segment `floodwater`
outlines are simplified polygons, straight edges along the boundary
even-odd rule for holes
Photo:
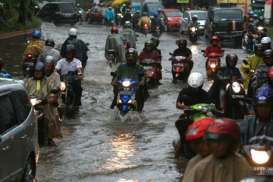
[[[163,76],[162,85],[155,89],[150,91],[150,97],[145,104],[144,112],[140,114],[133,112],[124,117],[119,116],[118,112],[109,108],[113,97],[111,83],[110,69],[106,63],[104,56],[104,47],[106,38],[110,31],[109,27],[97,25],[88,25],[85,24],[76,26],[79,30],[79,38],[90,44],[89,60],[86,68],[83,86],[84,90],[82,99],[83,103],[79,113],[76,119],[65,120],[63,124],[63,139],[57,141],[57,147],[46,147],[41,149],[40,160],[38,164],[38,170],[37,177],[39,182],[135,182],[167,182],[180,181],[185,163],[184,161],[177,161],[174,157],[174,150],[172,142],[179,137],[174,124],[181,112],[175,108],[176,99],[182,87],[180,84],[176,85],[172,84],[171,71],[171,63],[168,61],[169,55],[176,47],[175,40],[180,37],[174,33],[164,33],[161,37],[160,47],[162,51]],[[8,41],[4,47],[1,42],[0,51],[4,50],[4,55],[2,58],[9,60],[7,68],[17,72],[22,50],[22,46],[18,46],[17,41],[23,45],[24,39],[20,40]],[[53,38],[57,44],[60,44],[66,39],[69,26],[55,26],[49,23],[44,23],[42,27],[43,33],[45,38]],[[205,60],[200,51],[206,47],[206,43],[202,38],[197,45],[189,45],[193,53],[194,67],[194,71],[199,71],[205,74]],[[245,55],[242,50],[228,48],[226,52],[236,53],[243,59]],[[142,49],[146,38],[141,34],[138,41],[138,51]]]

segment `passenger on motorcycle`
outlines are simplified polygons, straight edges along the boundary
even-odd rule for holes
[[[49,92],[48,90],[46,77],[45,76],[45,67],[44,63],[40,62],[37,62],[34,69],[34,73],[33,77],[27,78],[24,82],[24,86],[26,89],[29,96],[32,97],[42,100],[45,100]]]
[[[205,140],[205,133],[210,125],[213,124],[214,120],[213,118],[203,118],[199,120],[192,123],[187,129],[185,138],[187,142],[189,142],[190,149],[196,154],[187,164],[186,170],[185,170],[183,178],[185,179],[189,178],[186,176],[189,175],[193,167],[203,159],[212,153],[210,151],[207,143]]]
[[[213,53],[220,55],[223,55],[224,50],[223,50],[221,45],[220,44],[220,40],[218,36],[214,35],[213,37],[212,35],[211,43],[212,44],[208,46],[205,50],[204,56],[207,57],[209,57],[210,54]]]
[[[273,145],[272,140],[273,142],[273,119],[272,115],[273,109],[273,90],[272,86],[266,83],[267,84],[263,84],[260,88],[257,89],[254,99],[255,99],[254,105],[255,103],[255,116],[247,119],[240,124],[241,132],[242,144],[245,145],[254,144],[259,143],[259,140],[266,137],[266,138],[270,140],[268,141],[269,147]]]
[[[109,50],[115,50],[115,54],[116,56],[117,62],[122,63],[126,61],[125,56],[125,50],[123,46],[123,42],[122,37],[119,33],[118,27],[114,26],[111,29],[111,34],[107,36],[105,47],[105,57],[108,61],[109,59],[109,58],[108,54]]]
[[[146,40],[145,45],[142,51],[139,56],[139,63],[142,64],[144,63],[142,62],[146,60],[144,59],[151,59],[158,63],[159,64],[161,64],[161,57],[159,53],[153,49],[154,47],[153,48],[153,43],[151,41],[147,41]]]
[[[112,103],[111,106],[112,110],[115,107],[117,99],[118,93],[118,85],[117,80],[128,79],[136,80],[138,81],[138,85],[136,93],[137,110],[138,112],[142,112],[144,105],[145,100],[147,99],[148,93],[146,88],[145,87],[144,75],[144,71],[143,67],[137,64],[138,55],[136,50],[134,48],[130,48],[126,53],[127,63],[120,65],[117,70],[114,78],[112,82],[112,84],[114,88],[114,98]]]
[[[206,91],[202,89],[204,82],[204,76],[200,73],[196,72],[192,72],[194,73],[191,73],[188,79],[188,85],[187,87],[182,89],[179,94],[176,103],[176,108],[181,110],[183,111],[187,109],[191,106],[200,103],[210,103],[209,95]],[[187,115],[183,114],[182,114],[176,122],[175,124],[180,136],[180,141],[176,145],[177,152],[176,156],[183,154],[183,156],[190,157],[192,156],[192,152],[190,152],[189,147],[185,142],[184,135],[188,126],[188,125],[192,123],[192,121]],[[180,146],[183,144],[185,146]]]
[[[61,78],[71,72],[75,73],[75,80],[77,80],[73,83],[72,87],[74,87],[75,94],[76,96],[75,100],[75,105],[76,107],[81,105],[81,100],[82,92],[81,81],[83,78],[82,65],[80,60],[79,60],[75,57],[76,53],[76,49],[74,45],[72,44],[68,44],[65,49],[64,57],[65,55],[65,57],[58,61],[55,67],[56,71],[60,74]]]
[[[228,54],[226,57],[226,67],[221,67],[219,71],[217,72],[216,77],[212,86],[209,92],[210,92],[210,96],[215,104],[217,109],[219,110],[223,110],[224,108],[225,93],[226,85],[231,81],[237,81],[241,82],[242,81],[242,77],[240,72],[238,68],[236,67],[238,60],[238,56],[235,54]]]
[[[27,58],[27,55],[30,54],[31,54],[33,58],[38,58],[38,57],[42,52],[44,45],[43,41],[41,40],[42,34],[43,33],[39,30],[33,30],[31,34],[32,38],[29,43],[28,43],[26,48],[23,54],[23,60],[24,62]]]
[[[244,82],[244,88],[247,89],[250,80],[253,76],[256,71],[256,70],[258,66],[259,65],[263,63],[263,55],[262,46],[261,44],[257,44],[256,46],[255,44],[255,54],[251,55],[247,57],[246,61],[243,62],[240,67],[240,70],[243,76]]]
[[[55,65],[60,58],[61,58],[60,53],[57,49],[53,48],[55,47],[55,43],[53,39],[47,39],[45,42],[45,46],[42,51],[42,52],[38,58],[38,61],[45,62],[46,57],[48,56],[52,56],[53,58],[53,59]]]
[[[132,29],[132,25],[130,21],[126,21],[124,25],[124,27],[122,33],[121,33],[124,38],[125,38],[127,42],[129,42],[131,48],[136,48],[136,44],[137,38],[135,31]]]
[[[240,131],[239,127],[235,121],[228,119],[216,119],[209,127],[205,135],[206,140],[208,143],[209,148],[212,152],[212,154],[202,160],[194,166],[186,177],[182,181],[189,182],[210,182],[214,181],[229,182],[239,182],[242,178],[248,177],[252,175],[252,170],[247,161],[241,155],[237,153],[240,143]]]
[[[87,53],[89,49],[88,48],[86,43],[80,39],[77,38],[78,32],[79,31],[75,28],[71,28],[69,31],[69,36],[65,41],[62,46],[61,51],[61,56],[65,58],[66,50],[67,45],[72,44],[74,45],[75,49],[75,58],[76,58],[81,61],[83,69],[84,69],[87,63],[88,58]]]
[[[151,21],[150,17],[149,17],[147,12],[143,12],[142,16],[143,15],[139,20],[138,25],[138,27],[143,31],[144,29],[145,23],[150,31],[151,28]]]
[[[8,72],[4,70],[3,70],[5,63],[4,65],[4,61],[0,58],[0,78],[12,78],[12,75]]]
[[[61,82],[59,73],[56,72],[55,67],[55,61],[53,57],[49,55],[47,57],[46,55],[45,62],[45,74],[47,78],[47,83],[49,92],[51,90],[59,90]]]

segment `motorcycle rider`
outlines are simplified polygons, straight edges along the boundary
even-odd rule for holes
[[[56,72],[55,67],[55,60],[53,56],[48,55],[45,60],[45,74],[47,78],[48,91],[49,90],[58,90],[60,87],[61,82],[59,73]]]
[[[220,40],[218,36],[214,35],[213,37],[212,35],[211,41],[211,45],[210,45],[206,48],[204,53],[205,57],[207,57],[211,54],[209,53],[215,53],[221,55],[223,55],[223,51],[224,52],[221,45],[220,44]]]
[[[134,14],[132,18],[133,28],[135,31],[139,31],[138,23],[141,17],[141,15],[138,9]]]
[[[68,44],[66,47],[64,55],[65,57],[58,61],[55,67],[56,71],[60,74],[61,77],[66,75],[70,72],[74,72],[76,77],[75,81],[72,86],[74,91],[75,91],[75,105],[73,106],[77,107],[81,105],[81,100],[82,92],[81,81],[83,78],[82,66],[81,61],[76,58],[76,49],[74,45],[72,44]]]
[[[270,37],[263,37],[261,40],[262,47],[263,51],[268,50],[266,49],[270,49],[273,47],[271,45],[272,41]]]
[[[180,110],[185,110],[189,107],[196,104],[201,103],[210,103],[209,95],[206,91],[202,89],[204,82],[204,77],[201,73],[195,72],[194,72],[189,75],[188,81],[188,85],[187,87],[182,89],[179,94],[176,103],[176,108]],[[188,126],[188,125],[192,123],[192,120],[188,118],[189,117],[184,114],[182,114],[176,122],[175,125],[179,133],[180,137],[180,142],[176,143],[176,155],[177,157],[182,154],[187,157],[191,157],[192,153],[189,149],[189,145],[185,142],[185,138],[184,135]]]
[[[145,100],[147,99],[148,93],[146,88],[145,87],[144,75],[144,71],[143,67],[137,64],[138,55],[136,50],[134,48],[130,48],[126,53],[126,55],[127,63],[123,64],[119,66],[116,72],[116,74],[112,82],[112,84],[114,88],[114,98],[112,103],[111,106],[112,110],[115,107],[117,99],[118,93],[118,85],[117,80],[128,79],[137,80],[138,82],[138,87],[136,93],[137,110],[138,112],[142,112],[144,105]]]
[[[60,61],[61,55],[60,57],[60,53],[57,49],[53,48],[55,47],[55,43],[53,39],[47,39],[45,42],[45,47],[43,49],[41,54],[39,55],[38,60],[38,61],[45,62],[46,57],[49,55],[53,57],[54,64],[56,64],[59,59]]]
[[[198,163],[190,170],[188,174],[184,174],[187,178],[182,179],[186,182],[210,182],[214,181],[229,182],[239,182],[242,178],[248,177],[252,175],[252,170],[250,166],[243,156],[237,153],[240,143],[240,129],[236,122],[232,120],[228,119],[216,119],[209,127],[205,134],[205,138],[212,153],[212,154],[202,160]]]
[[[223,110],[224,109],[225,91],[227,82],[234,80],[241,82],[242,81],[242,77],[240,72],[238,68],[236,68],[236,65],[238,61],[238,56],[235,54],[228,54],[226,57],[226,67],[221,67],[219,71],[217,72],[216,77],[212,86],[209,92],[210,92],[210,97],[214,100],[212,101],[216,104],[216,108],[219,110]]]
[[[0,78],[12,78],[12,75],[8,72],[4,70],[3,69],[4,65],[5,65],[2,59],[0,57]]]
[[[197,27],[198,29],[199,25],[198,20],[198,16],[197,15],[193,15],[192,20],[189,24],[188,28],[189,26],[189,31],[191,27]]]
[[[151,21],[150,17],[149,17],[147,12],[143,12],[142,15],[143,16],[139,19],[138,26],[142,32],[144,29],[144,28],[145,23],[148,27],[150,31],[151,25]]]
[[[272,86],[266,83],[261,86],[261,87],[257,89],[254,99],[255,99],[254,105],[255,109],[255,117],[252,117],[247,119],[240,124],[241,132],[242,144],[244,145],[255,144],[259,139],[261,137],[271,138],[270,142],[273,138],[273,119],[272,115],[273,107],[272,103],[273,99],[273,90]],[[270,144],[271,147],[272,143],[272,141]]]
[[[189,75],[193,67],[192,54],[191,50],[188,48],[187,47],[187,40],[183,39],[179,39],[181,40],[177,40],[176,43],[178,47],[171,55],[172,57],[170,60],[172,61],[172,65],[176,63],[178,61],[174,58],[177,56],[182,56],[186,58],[187,62],[186,67],[187,65],[188,73]],[[178,81],[175,78],[175,74],[176,74],[172,69],[173,83],[175,83]]]
[[[154,13],[153,18],[151,20],[151,31],[154,32],[155,32],[157,26],[159,27],[160,33],[164,31],[164,24],[163,26],[162,21],[159,15],[160,13],[160,12],[158,13]]]
[[[122,35],[130,45],[130,47],[135,48],[136,48],[136,43],[137,37],[135,32],[132,28],[132,25],[130,21],[126,21],[124,25],[123,32],[122,30]]]
[[[214,121],[214,120],[215,119],[207,117],[209,118],[203,118],[199,120],[192,123],[187,129],[185,139],[188,142],[191,149],[196,155],[191,159],[188,161],[186,169],[184,173],[185,174],[184,177],[186,179],[189,177],[185,176],[186,175],[188,175],[193,167],[200,161],[206,157],[211,154],[211,150],[210,152],[207,142],[205,140],[205,133],[208,128]]]
[[[123,46],[123,42],[122,37],[119,33],[118,27],[114,26],[112,26],[111,30],[111,34],[107,36],[105,47],[105,57],[108,61],[109,60],[108,53],[109,50],[115,50],[115,55],[117,56],[116,59],[118,60],[116,61],[121,63],[126,61],[125,56],[125,50]]]
[[[160,57],[161,61],[162,59],[162,54],[160,49],[158,49],[158,47],[160,43],[160,42],[159,38],[155,37],[153,37],[152,36],[151,41],[153,45],[153,50],[159,53]]]
[[[248,88],[249,80],[251,79],[255,72],[257,67],[262,63],[263,63],[263,56],[262,45],[260,44],[256,44],[255,47],[255,52],[252,56],[251,54],[242,64],[241,63],[240,70],[243,76],[244,80],[244,88],[246,89]]]
[[[71,28],[69,31],[69,36],[65,41],[62,46],[61,51],[61,56],[64,57],[65,57],[66,52],[65,48],[66,50],[67,45],[72,44],[73,44],[76,50],[75,57],[76,58],[81,61],[83,69],[86,67],[87,62],[88,58],[87,53],[89,49],[88,50],[87,44],[80,39],[77,38],[78,32],[79,31],[75,28]]]
[[[38,57],[42,52],[44,45],[43,41],[41,40],[42,34],[43,33],[39,30],[33,30],[31,34],[32,38],[29,43],[28,43],[26,48],[23,54],[23,60],[25,61],[27,55],[30,54],[31,54],[33,58],[38,58]]]
[[[104,15],[104,20],[106,24],[112,23],[115,19],[115,13],[112,7],[110,6],[105,10]]]
[[[126,20],[127,21],[131,22],[132,20],[131,10],[127,8],[126,9],[122,20],[122,24],[125,25]]]

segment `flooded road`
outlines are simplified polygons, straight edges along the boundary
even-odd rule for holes
[[[174,150],[172,144],[173,140],[178,139],[178,134],[175,128],[174,123],[181,113],[175,107],[176,98],[182,86],[172,84],[171,71],[171,63],[168,61],[169,55],[176,47],[175,41],[179,36],[175,34],[162,34],[160,46],[163,56],[163,76],[162,85],[158,88],[151,91],[150,96],[144,107],[144,112],[140,114],[136,113],[131,113],[123,118],[118,115],[116,111],[110,109],[113,94],[112,92],[110,70],[106,63],[104,56],[104,47],[106,38],[110,31],[109,27],[90,25],[79,25],[79,38],[90,44],[89,60],[86,69],[84,81],[83,85],[84,91],[82,100],[83,104],[77,119],[65,120],[63,124],[63,139],[56,142],[58,147],[44,148],[41,149],[40,160],[38,166],[38,182],[165,182],[180,181],[182,174],[178,166],[182,162],[174,160]],[[52,24],[45,23],[42,27],[45,38],[53,38],[58,45],[66,39],[69,26],[62,26],[56,27]],[[197,45],[189,45],[193,53],[194,69],[205,73],[205,60],[200,51],[206,47],[205,41],[199,41]],[[228,48],[226,52],[238,53],[240,58],[244,58],[244,54],[242,50]],[[140,35],[138,43],[138,52],[142,49],[145,41],[145,37]]]

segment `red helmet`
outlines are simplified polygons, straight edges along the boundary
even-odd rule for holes
[[[119,31],[118,27],[114,26],[112,26],[111,33],[114,34],[118,34],[119,32]]]
[[[273,79],[273,66],[269,68],[267,72],[267,76],[269,79]]]
[[[208,127],[214,122],[214,119],[212,118],[206,117],[208,118],[203,118],[199,120],[194,122],[190,125],[189,126],[186,133],[186,141],[191,141],[199,139],[202,139],[204,136],[206,130],[207,132]]]
[[[219,42],[220,40],[220,38],[216,35],[212,36],[212,37],[211,41],[215,41]]]
[[[221,119],[216,119],[209,127],[206,133],[206,139],[216,140],[220,140],[226,138],[226,139],[230,139],[234,141],[239,141],[240,139],[240,129],[237,123],[233,120],[225,118]]]

